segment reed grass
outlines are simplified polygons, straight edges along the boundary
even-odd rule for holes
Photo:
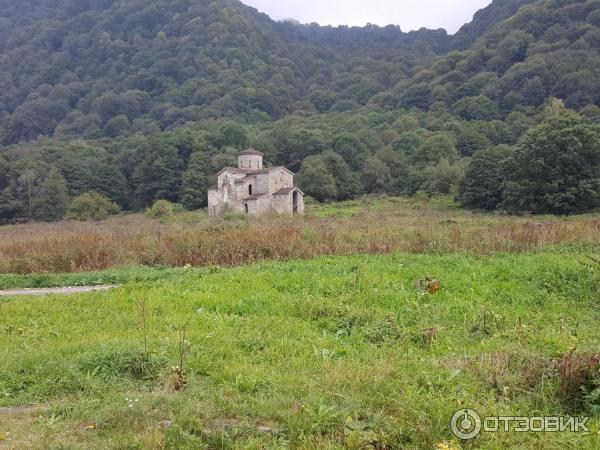
[[[0,227],[0,273],[32,274],[61,272],[65,273],[95,271],[134,265],[175,267],[186,266],[236,266],[264,260],[307,259],[325,255],[374,254],[398,251],[415,253],[464,252],[479,255],[487,255],[500,252],[521,252],[559,244],[586,246],[600,245],[600,223],[594,215],[567,217],[519,217],[471,213],[457,208],[445,198],[429,201],[417,201],[401,198],[373,198],[331,205],[311,205],[305,218],[288,219],[280,217],[209,219],[205,212],[181,213],[169,221],[153,219],[140,214],[125,215],[95,223],[66,221],[57,223],[40,223]]]

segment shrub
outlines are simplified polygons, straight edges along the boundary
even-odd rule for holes
[[[152,206],[149,211],[149,215],[154,218],[167,218],[173,216],[173,207],[172,203],[166,200],[157,200]]]
[[[103,220],[112,215],[117,215],[120,211],[119,206],[104,195],[96,192],[87,192],[74,198],[71,203],[66,218],[74,220],[84,221],[95,220]]]

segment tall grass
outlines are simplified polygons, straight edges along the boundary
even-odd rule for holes
[[[594,216],[530,218],[469,213],[440,202],[416,202],[404,199],[387,198],[375,200],[359,201],[309,209],[308,216],[294,220],[276,217],[222,220],[207,218],[204,213],[183,213],[169,222],[160,221],[141,215],[122,216],[97,223],[64,222],[51,224],[30,224],[0,228],[0,273],[31,273],[91,271],[130,265],[167,266],[203,266],[212,265],[233,266],[264,260],[304,259],[322,255],[368,254],[401,251],[417,253],[446,252],[466,252],[483,255],[498,252],[520,252],[554,244],[600,245],[600,228]]]

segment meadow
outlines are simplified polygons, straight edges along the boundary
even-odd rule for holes
[[[422,201],[382,199],[312,207],[308,216],[299,222],[270,218],[248,221],[234,216],[218,222],[187,212],[162,223],[139,215],[121,217],[97,224],[28,225],[0,228],[3,271],[1,287],[117,283],[123,286],[110,292],[39,298],[3,298],[0,307],[0,448],[23,449],[462,449],[600,449],[600,328],[599,226],[593,215],[562,218],[483,215],[462,212],[445,199]],[[469,407],[484,415],[528,416],[559,415],[589,416],[589,433],[482,433],[472,441],[458,441],[448,425],[454,411]],[[61,273],[51,273],[65,262],[54,257],[79,241],[90,244],[79,252],[88,256]],[[94,259],[92,249],[104,246],[110,258]],[[145,267],[141,247],[159,259]],[[247,246],[224,239],[230,233],[244,238]],[[192,237],[203,237],[202,245],[191,247]],[[122,228],[133,221],[141,228]]]
[[[81,222],[69,221],[0,227],[0,273],[32,274],[89,272],[129,266],[168,267],[196,266],[235,266],[265,260],[285,260],[304,259],[327,255],[374,254],[398,251],[416,253],[468,252],[479,256],[500,252],[520,252],[557,244],[580,246],[600,244],[600,219],[596,214],[557,218],[550,216],[520,217],[473,213],[458,208],[446,197],[432,199],[380,198],[366,197],[359,200],[327,205],[310,205],[306,217],[294,219],[271,217],[249,219],[231,214],[223,219],[211,219],[203,212],[182,212],[162,221],[139,214],[122,215],[102,222]]]

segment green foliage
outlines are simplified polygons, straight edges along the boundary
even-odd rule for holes
[[[412,158],[413,162],[418,166],[422,167],[429,165],[436,164],[443,159],[450,161],[456,161],[459,156],[456,147],[456,143],[455,139],[450,133],[439,132],[433,134],[423,141],[417,152]]]
[[[149,203],[157,199],[166,199],[170,201],[178,201],[180,194],[180,189],[184,163],[176,147],[164,142],[164,146],[158,145],[151,149],[149,152],[142,155],[142,160],[133,173],[133,179],[136,185],[136,198],[144,204]]]
[[[512,149],[507,146],[498,146],[483,150],[475,154],[466,169],[464,177],[461,182],[460,186],[458,199],[464,206],[472,209],[493,210],[503,201],[503,186],[506,169],[505,165],[507,160],[512,156]]]
[[[498,107],[496,103],[484,96],[478,96],[474,97],[466,97],[460,100],[455,104],[453,109],[455,114],[465,120],[492,120],[498,117]]]
[[[343,200],[356,197],[362,193],[363,187],[357,174],[351,171],[349,166],[340,155],[332,151],[327,151],[315,156],[310,156],[304,162],[298,176],[298,183],[301,188],[307,195],[311,196],[320,201],[339,200]]]
[[[69,199],[67,185],[65,180],[58,170],[52,169],[41,183],[33,199],[32,206],[33,217],[38,220],[49,221],[59,220],[63,218],[69,207]]]
[[[441,194],[450,194],[456,189],[463,175],[464,170],[461,164],[451,164],[447,159],[442,159],[439,163],[434,166],[428,166],[424,171],[424,182],[423,187],[430,195]]]
[[[335,199],[337,195],[336,180],[334,176],[329,170],[325,161],[317,156],[309,156],[304,162],[297,176],[297,183],[306,195],[308,195],[319,201],[325,201]]]
[[[152,206],[149,211],[150,217],[164,219],[173,217],[173,204],[166,200],[157,200]]]
[[[507,166],[503,207],[511,211],[530,211],[537,213],[572,214],[600,207],[600,127],[590,123],[572,111],[564,111],[548,119],[538,126],[532,129],[519,141],[512,159]]]
[[[124,5],[112,1],[80,2],[74,7],[72,1],[60,0],[48,7],[44,2],[30,3],[26,9],[3,4],[3,19],[8,25],[0,28],[0,134],[0,142],[10,144],[45,136],[92,138],[126,136],[133,132],[155,132],[197,121],[224,118],[250,123],[270,121],[299,110],[320,111],[356,109],[407,76],[412,66],[437,53],[447,35],[436,31],[403,32],[397,27],[368,27],[351,30],[278,23],[237,1],[195,2],[188,0],[146,0]],[[243,146],[238,136],[228,135],[228,129],[216,146]],[[347,40],[353,41],[351,45],[338,45]],[[33,39],[19,38],[36,33]]]
[[[84,221],[95,220],[103,220],[112,215],[118,214],[120,210],[119,206],[107,197],[97,192],[87,192],[72,199],[66,218],[69,219]]]
[[[210,181],[214,176],[214,172],[210,163],[210,157],[205,151],[196,151],[191,156],[186,170],[183,174],[182,195],[182,203],[188,209],[198,209],[207,206],[207,198]]]
[[[371,156],[364,162],[363,173],[363,181],[366,188],[369,192],[379,193],[386,192],[391,182],[391,175],[389,167],[380,159],[376,156]]]

